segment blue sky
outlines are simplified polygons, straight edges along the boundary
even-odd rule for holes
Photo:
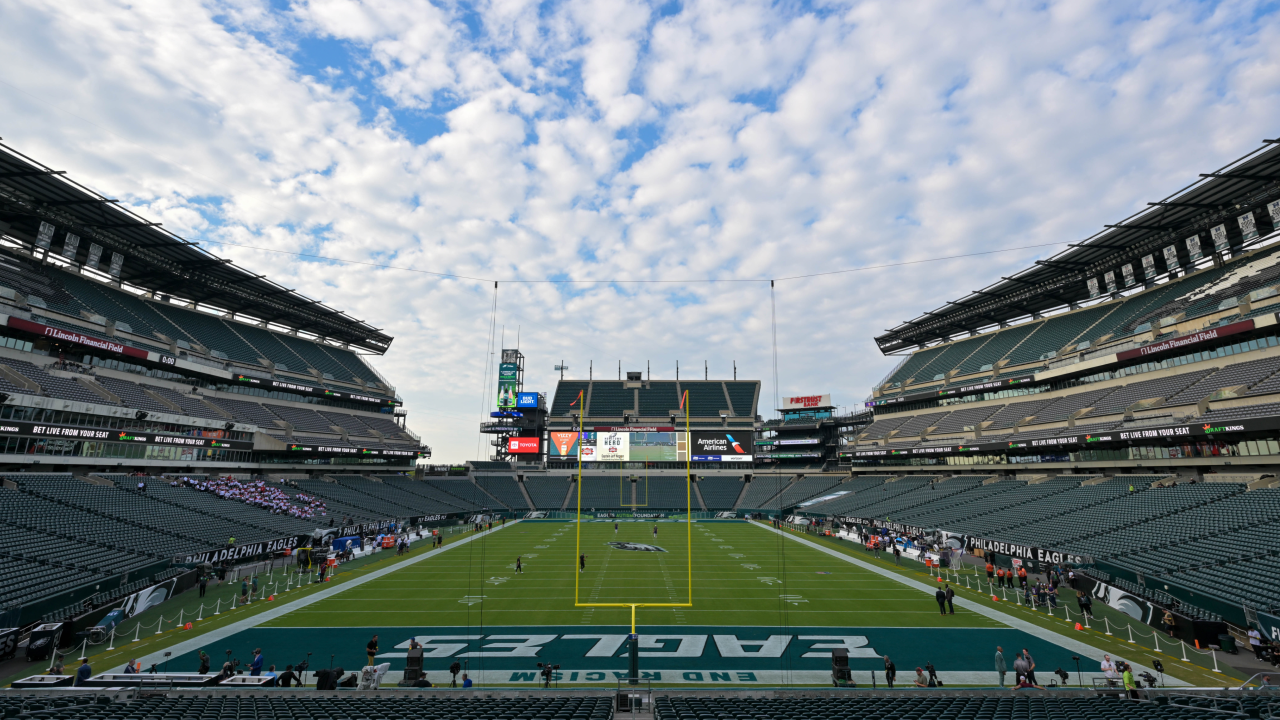
[[[0,24],[0,134],[7,142],[248,267],[385,329],[397,338],[389,354],[373,362],[406,396],[412,425],[446,462],[476,457],[476,426],[491,402],[483,395],[493,284],[252,251],[234,243],[500,280],[496,321],[529,357],[528,388],[550,392],[562,358],[574,375],[651,367],[656,378],[709,362],[712,375],[760,378],[773,398],[768,283],[740,282],[1082,239],[1272,137],[1280,104],[1280,41],[1274,4],[1250,2],[805,2],[592,0],[444,2],[422,0],[18,1],[6,4]],[[1052,253],[1043,248],[777,283],[779,394],[831,392],[838,403],[853,407],[897,361],[875,352],[874,335]],[[517,282],[550,278],[584,280],[720,280],[679,284]]]

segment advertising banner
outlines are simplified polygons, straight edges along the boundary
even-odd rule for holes
[[[146,359],[149,355],[146,351],[109,340],[86,335],[80,333],[52,327],[10,316],[7,321],[7,326],[27,332],[55,339],[74,343],[117,354]]]
[[[258,387],[265,389],[361,403],[365,403],[391,407],[398,406],[402,404],[399,400],[375,397],[344,391],[338,391],[295,383],[261,378],[240,374],[234,374],[231,379],[238,383]]]
[[[516,408],[535,408],[539,407],[539,394],[535,392],[519,392],[516,397]]]
[[[298,536],[290,536],[273,540],[219,548],[197,553],[174,557],[175,564],[195,564],[208,562],[216,565],[228,560],[232,561],[256,557],[260,555],[294,549],[300,546]],[[359,533],[353,532],[343,532],[343,535],[353,535]]]
[[[816,395],[793,396],[783,398],[782,410],[832,407],[831,394],[814,394]]]
[[[1243,215],[1239,216],[1237,220],[1242,232],[1242,242],[1248,242],[1259,237],[1255,219],[1251,211]]]
[[[691,459],[696,462],[701,461],[748,462],[752,461],[753,432],[749,431],[720,432],[696,431],[691,433]]]
[[[1034,382],[1035,375],[1026,375],[955,387],[943,390],[933,390],[917,393],[911,393],[883,399],[866,402],[865,407],[876,407],[943,397],[956,397],[972,395],[1019,385],[1023,385]]]
[[[208,431],[209,437],[163,435],[114,429],[90,428],[43,424],[26,421],[0,421],[0,437],[11,436],[25,436],[71,440],[82,440],[124,442],[139,444],[244,450],[252,450],[254,444],[250,441],[239,441],[222,439],[223,430]]]
[[[497,407],[502,408],[516,408],[516,399],[518,380],[518,364],[505,362],[500,364],[499,369]]]
[[[1142,263],[1144,275],[1144,279],[1149,280],[1153,280],[1157,274],[1154,257],[1153,255],[1149,254],[1142,258]]]
[[[596,434],[596,454],[594,459],[598,461],[620,461],[624,462],[630,460],[630,433],[622,432],[601,432]]]
[[[578,455],[579,439],[577,432],[550,432],[550,439],[549,458],[561,458],[575,457]]]
[[[1250,331],[1256,327],[1253,318],[1215,328],[1171,339],[1122,352],[1117,354],[1117,363],[1133,359],[1149,357],[1176,351],[1183,351],[1205,343],[1214,342],[1224,337]]]
[[[514,454],[537,454],[540,450],[540,438],[536,437],[508,437],[508,452]]]
[[[415,458],[420,454],[416,451],[352,447],[346,446],[330,446],[293,443],[286,446],[288,452],[298,452],[326,456],[348,456],[398,458]]]
[[[1226,253],[1229,249],[1229,240],[1225,224],[1221,224],[1212,228],[1210,232],[1216,252]]]

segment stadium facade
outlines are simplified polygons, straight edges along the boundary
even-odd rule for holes
[[[45,472],[246,473],[298,472],[336,466],[406,472],[431,451],[405,425],[406,409],[393,387],[366,359],[385,352],[393,339],[374,327],[213,255],[13,150],[0,145],[0,394],[0,471],[38,469]]]

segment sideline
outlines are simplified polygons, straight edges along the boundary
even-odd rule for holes
[[[1086,643],[1012,616],[998,609],[982,605],[957,594],[954,599],[955,605],[976,613],[1043,640],[1060,646],[1080,656],[1099,662],[1103,659],[1104,651]],[[754,525],[795,541],[801,544],[925,593],[932,598],[937,591],[936,587],[905,577],[888,569],[882,568],[836,550],[755,521],[751,521]],[[1189,687],[1190,683],[1165,673],[1166,684]],[[1135,675],[1143,670],[1155,673],[1154,669],[1124,657],[1135,669]],[[1100,674],[1085,672],[1086,676]]]
[[[201,648],[209,644],[269,621],[389,574],[434,557],[439,554],[464,545],[510,526],[517,525],[521,521],[517,519],[480,535],[475,535],[427,552],[415,558],[399,562],[298,599],[286,602],[252,616],[186,639],[174,645],[157,649],[150,654],[137,659],[146,667],[153,663],[160,663],[165,660],[164,653],[168,652],[177,657]]]

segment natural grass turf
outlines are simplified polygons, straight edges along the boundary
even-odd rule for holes
[[[585,522],[580,525],[582,552],[587,555],[586,571],[577,572],[574,523],[525,522],[479,539],[465,547],[360,586],[267,623],[264,627],[366,627],[630,625],[630,608],[574,607],[575,579],[580,603],[680,603],[688,601],[689,563],[687,532],[684,523],[660,523],[656,541],[652,523],[622,522],[616,535],[612,523]],[[934,599],[876,574],[836,560],[744,522],[695,522],[692,531],[693,606],[680,608],[642,607],[636,612],[640,625],[892,627],[1001,627],[984,616],[958,609],[955,615],[942,616]],[[613,540],[657,545],[668,552],[627,551],[609,546]],[[516,555],[523,556],[524,573],[514,573]]]

